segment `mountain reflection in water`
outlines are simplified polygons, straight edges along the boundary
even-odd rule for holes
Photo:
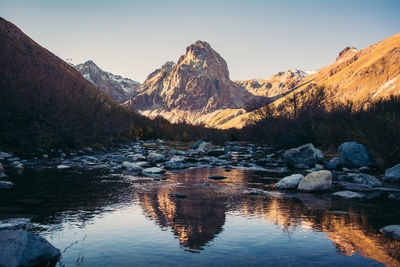
[[[179,241],[181,247],[190,252],[200,252],[214,249],[213,244],[217,237],[231,234],[228,222],[234,217],[249,218],[248,223],[239,224],[245,232],[251,225],[252,219],[264,221],[268,224],[275,225],[278,231],[289,236],[299,232],[309,231],[323,234],[332,242],[337,253],[349,256],[358,255],[374,260],[389,266],[400,266],[400,241],[380,233],[379,229],[385,225],[398,224],[400,217],[400,211],[394,202],[379,200],[362,202],[331,199],[330,193],[317,195],[292,192],[267,191],[269,183],[273,183],[278,180],[261,173],[252,171],[200,168],[165,174],[159,182],[150,178],[119,174],[112,175],[95,173],[91,174],[66,174],[50,172],[27,173],[23,176],[11,178],[18,186],[0,194],[0,219],[27,217],[32,218],[32,222],[41,225],[32,231],[54,234],[69,231],[65,223],[70,222],[84,230],[89,224],[94,227],[108,214],[115,214],[117,220],[126,221],[130,215],[127,211],[118,213],[128,207],[141,207],[145,216],[156,224],[163,230],[170,230]],[[212,175],[221,175],[229,178],[219,181],[208,179]],[[174,198],[173,193],[186,194],[186,199]],[[95,233],[104,234],[107,228],[98,227]],[[313,247],[312,241],[305,239],[303,244]],[[124,238],[112,241],[124,243]],[[273,230],[266,228],[267,233]],[[244,240],[234,240],[240,243]],[[293,242],[289,239],[285,242]]]

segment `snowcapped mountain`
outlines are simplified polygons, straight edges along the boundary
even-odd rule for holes
[[[74,66],[76,70],[77,70],[89,81],[117,102],[121,103],[133,97],[137,94],[137,90],[141,87],[140,83],[128,78],[126,78],[104,71],[97,66],[93,61],[89,60],[84,63]]]

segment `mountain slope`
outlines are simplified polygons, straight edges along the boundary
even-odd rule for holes
[[[148,120],[141,116],[130,113],[113,101],[87,80],[83,78],[81,74],[68,64],[32,40],[14,25],[4,19],[0,18],[0,131],[0,146],[21,147],[27,149],[36,147],[73,146],[106,140],[111,136],[129,130],[129,124],[135,122],[135,126],[143,125]]]
[[[334,63],[323,68],[313,75],[308,76],[307,79],[312,81],[313,86],[319,85],[326,87],[333,91],[333,95],[335,100],[344,102],[345,101],[357,102],[382,98],[386,98],[391,95],[400,95],[400,33],[379,42],[361,50],[348,47],[341,52]],[[301,87],[297,90],[305,90],[305,87]]]
[[[84,63],[74,66],[84,77],[117,102],[121,103],[133,97],[137,94],[137,90],[140,88],[141,84],[135,81],[128,78],[124,78],[120,76],[104,71],[97,66],[93,61],[89,60]]]
[[[205,123],[209,126],[218,126],[209,122],[209,114],[226,114],[228,117],[237,112],[244,112],[243,108],[246,102],[256,98],[244,88],[230,80],[227,65],[224,59],[205,42],[198,41],[187,48],[185,55],[181,56],[177,64],[172,62],[168,62],[159,69],[149,75],[136,96],[130,100],[124,103],[125,106],[148,116],[153,117],[160,115],[173,122],[177,122],[183,120],[191,124]]]

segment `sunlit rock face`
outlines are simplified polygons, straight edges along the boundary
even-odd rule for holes
[[[234,81],[238,84],[246,88],[250,92],[255,95],[263,96],[271,98],[276,99],[283,96],[296,88],[296,86],[300,85],[303,80],[308,74],[307,72],[300,70],[286,70],[288,71],[278,73],[266,79],[254,79],[242,81]]]
[[[124,102],[137,94],[137,90],[140,88],[141,84],[133,80],[116,75],[106,72],[100,69],[93,61],[89,60],[84,63],[75,66],[73,67],[77,70],[89,81],[117,102],[120,103]]]
[[[165,117],[171,121],[184,120],[190,123],[199,122],[198,118],[219,110],[235,109],[235,111],[244,107],[246,103],[256,97],[239,85],[230,80],[227,65],[224,59],[215,51],[211,47],[207,42],[198,41],[187,48],[185,55],[181,56],[177,63],[168,62],[159,69],[150,74],[140,90],[138,95],[124,104],[127,107],[152,117],[159,115]],[[201,121],[207,124],[208,118]]]

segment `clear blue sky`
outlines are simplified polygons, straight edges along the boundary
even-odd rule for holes
[[[91,59],[104,70],[143,82],[147,75],[167,61],[172,60],[176,62],[187,46],[197,40],[207,41],[227,61],[231,79],[265,78],[278,72],[292,68],[308,70],[316,69],[333,62],[340,50],[347,46],[365,47],[400,32],[400,0],[263,0],[205,0],[201,1],[165,0],[130,1],[118,0],[111,1],[95,0],[0,0],[0,16],[14,23],[37,42],[63,59],[71,58],[75,64]]]

